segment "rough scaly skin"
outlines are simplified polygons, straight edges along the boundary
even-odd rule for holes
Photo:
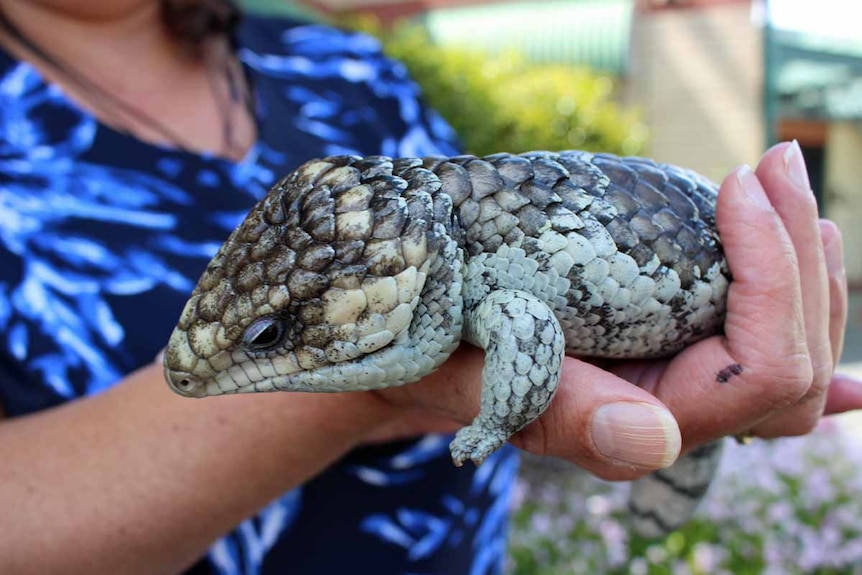
[[[307,163],[280,181],[237,228],[213,259],[190,298],[165,352],[166,377],[176,392],[192,397],[272,390],[332,392],[375,389],[413,382],[430,373],[464,340],[485,349],[481,412],[470,426],[459,431],[451,447],[454,462],[481,461],[544,411],[556,390],[563,355],[615,358],[664,357],[699,339],[721,330],[729,275],[714,225],[715,185],[690,172],[642,159],[572,151],[448,158],[333,157]]]

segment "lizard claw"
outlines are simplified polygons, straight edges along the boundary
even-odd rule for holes
[[[473,424],[458,431],[454,439],[450,444],[450,450],[454,464],[459,467],[463,465],[465,461],[471,460],[478,466],[491,454],[505,444],[508,439],[506,434],[498,430],[490,429]]]

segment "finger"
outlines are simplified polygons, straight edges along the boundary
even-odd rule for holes
[[[823,239],[829,283],[830,316],[829,327],[833,361],[836,366],[839,362],[843,352],[848,312],[848,286],[843,254],[843,241],[840,231],[834,223],[828,220],[821,220],[821,235]]]
[[[511,438],[513,444],[536,455],[548,455],[564,458],[606,479],[617,480],[636,478],[652,470],[668,466],[678,457],[681,442],[679,429],[671,413],[653,395],[594,365],[567,356],[563,361],[561,379],[555,396],[548,409],[536,420]],[[479,411],[481,388],[479,384],[483,362],[483,352],[472,346],[461,346],[441,368],[414,384],[378,391],[386,400],[397,405],[424,405],[463,425],[469,424]]]
[[[677,459],[681,445],[679,427],[668,409],[651,394],[592,364],[567,357],[563,364],[562,378],[556,396],[548,409],[539,419],[514,437],[512,443],[534,454],[559,456],[574,463],[605,479],[612,480],[632,479],[652,470],[669,466]]]
[[[674,358],[652,387],[660,400],[670,408],[680,425],[686,448],[723,436],[747,430],[769,414],[794,403],[806,392],[812,379],[805,335],[799,269],[792,240],[756,176],[748,168],[741,168],[724,180],[718,198],[716,213],[717,224],[733,279],[728,289],[728,308],[725,324],[725,335],[708,338],[689,347]],[[642,375],[648,379],[656,376],[647,370]]]
[[[855,410],[862,409],[862,379],[846,374],[837,373],[833,377],[828,391],[824,414],[828,415],[837,414]]]
[[[745,167],[736,172],[736,178],[726,179],[720,192],[717,205],[717,223],[733,279],[728,290],[728,307],[725,327],[727,348],[733,359],[745,360],[750,370],[764,371],[779,366],[785,371],[796,369],[796,362],[807,359],[807,344],[804,336],[805,328],[798,258],[792,240],[784,223],[756,175]],[[779,360],[780,355],[794,360],[790,367]],[[798,396],[799,390],[794,388],[789,395]]]
[[[484,354],[482,350],[470,345],[461,345],[453,353],[437,370],[413,384],[374,391],[387,401],[401,408],[413,409],[417,406],[422,406],[435,411],[442,416],[464,424],[469,423],[479,410],[481,391],[481,376],[484,363]]]
[[[774,415],[751,431],[762,437],[806,434],[815,428],[821,416],[826,399],[826,391],[834,369],[830,331],[830,293],[825,254],[821,235],[816,202],[808,180],[807,172],[799,145],[795,142],[776,145],[764,154],[756,173],[777,212],[782,219],[793,244],[799,267],[805,334],[812,371],[811,385],[799,403]]]

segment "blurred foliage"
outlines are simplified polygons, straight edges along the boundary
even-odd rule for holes
[[[342,25],[374,35],[381,40],[388,55],[403,62],[422,89],[426,101],[452,125],[461,138],[466,152],[483,155],[504,151],[516,153],[539,149],[555,150],[580,149],[630,155],[640,153],[646,141],[648,131],[635,111],[624,109],[613,100],[614,84],[612,79],[586,69],[560,65],[543,65],[532,63],[516,53],[493,55],[463,47],[436,45],[421,26],[406,21],[387,29],[371,16],[354,16],[343,19]]]
[[[667,537],[655,540],[643,539],[629,530],[627,504],[628,484],[602,482],[584,472],[562,467],[543,469],[540,462],[527,460],[516,490],[510,545],[510,575],[568,575],[573,574],[642,575],[859,575],[862,571],[862,444],[857,431],[826,420],[816,432],[804,437],[755,442],[745,447],[728,441],[719,472],[693,520]]]

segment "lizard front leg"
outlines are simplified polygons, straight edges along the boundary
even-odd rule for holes
[[[484,349],[486,356],[483,372],[480,412],[471,425],[458,431],[450,446],[453,461],[459,466],[469,459],[478,465],[489,455],[504,444],[512,435],[540,416],[550,403],[558,384],[565,347],[564,337],[560,324],[547,304],[529,293],[515,290],[502,289],[491,292],[474,307],[465,314],[465,340]]]

